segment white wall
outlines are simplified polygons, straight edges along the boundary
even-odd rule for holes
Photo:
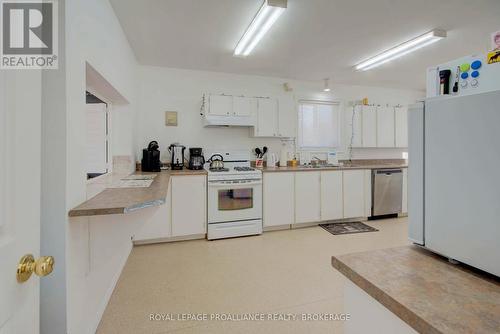
[[[135,90],[136,60],[112,8],[108,0],[75,0],[66,2],[66,116],[66,212],[86,200],[85,138],[85,111],[86,61],[128,101],[129,105],[113,108],[111,117],[115,122],[111,125],[116,132],[111,140],[113,154],[124,154],[133,152],[133,124],[136,107]],[[132,246],[130,239],[136,227],[133,216],[123,217],[110,216],[110,217],[79,219],[66,219],[66,245],[67,283],[67,329],[64,333],[76,334],[85,333],[94,333],[111,292]],[[62,332],[46,331],[46,333],[57,334]]]
[[[285,94],[293,94],[296,100],[305,99],[330,100],[341,101],[346,110],[341,117],[344,125],[347,120],[346,116],[350,111],[346,102],[368,97],[370,103],[409,104],[424,96],[424,92],[409,90],[402,90],[371,87],[340,85],[332,86],[332,93],[323,93],[321,82],[309,82],[267,77],[250,76],[211,72],[164,68],[163,67],[139,66],[138,75],[138,87],[140,111],[137,115],[137,158],[140,159],[140,151],[151,140],[159,140],[163,160],[168,160],[167,147],[175,141],[189,147],[202,147],[206,149],[220,148],[249,149],[258,146],[268,146],[271,151],[280,151],[282,140],[273,138],[251,138],[249,128],[204,128],[200,114],[200,110],[203,93],[220,93],[256,96],[279,96]],[[354,158],[401,158],[402,149],[354,149]],[[178,111],[178,127],[165,127],[164,122],[164,111]],[[293,89],[293,93],[284,93],[283,82],[289,82]],[[343,145],[347,147],[348,141],[345,126],[342,126]]]

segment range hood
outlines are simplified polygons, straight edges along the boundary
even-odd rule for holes
[[[207,127],[233,126],[236,127],[251,127],[255,126],[254,118],[251,116],[225,116],[213,115],[205,114],[204,117],[204,126]]]

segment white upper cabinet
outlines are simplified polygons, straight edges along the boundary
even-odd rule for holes
[[[295,173],[295,224],[314,222],[317,222],[321,220],[320,215],[320,171],[308,171],[306,172],[299,172]]]
[[[296,126],[297,114],[295,102],[292,96],[283,96],[278,99],[274,98],[258,98],[257,101],[256,124],[254,131],[254,137],[287,137],[292,138],[296,136]]]
[[[321,171],[321,220],[334,220],[343,218],[343,175],[342,171]]]
[[[210,95],[210,104],[208,113],[212,115],[223,116],[229,116],[233,114],[233,97],[225,95]]]
[[[408,135],[407,112],[406,107],[395,107],[356,106],[354,116],[351,108],[348,114],[349,119],[346,123],[348,128],[347,131],[349,138],[349,145],[352,138],[352,147],[357,148],[361,147],[368,148],[373,148],[377,147],[384,148],[390,148],[397,147],[404,148],[408,146]]]
[[[278,103],[277,99],[271,98],[258,98],[257,111],[257,123],[255,129],[255,136],[264,137],[278,137]]]
[[[353,111],[352,107],[349,114],[348,123],[349,144],[351,144],[351,138],[352,140],[352,147],[363,147],[362,140],[362,106],[356,106]]]
[[[255,98],[243,97],[239,96],[235,96],[234,98],[233,96],[233,115],[238,116],[250,116],[253,114],[257,107],[257,102]]]
[[[408,116],[406,107],[399,107],[395,109],[395,143],[396,147],[401,147],[403,148],[408,147]]]
[[[377,147],[377,114],[376,107],[368,106],[363,106],[362,111],[362,147]]]
[[[377,147],[395,147],[395,120],[394,109],[391,107],[380,107],[377,111]]]
[[[296,132],[297,110],[296,105],[293,96],[284,96],[279,98],[278,115],[278,136],[292,138],[296,136]]]

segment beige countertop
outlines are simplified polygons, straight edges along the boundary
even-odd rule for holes
[[[472,270],[464,266],[451,264],[443,258],[416,246],[403,247],[337,256],[332,257],[332,266],[417,331],[421,333],[500,333],[500,281],[496,277]]]
[[[263,173],[278,172],[317,171],[340,170],[372,169],[393,168],[407,168],[407,164],[403,163],[374,163],[360,164],[355,163],[351,164],[347,164],[342,166],[334,167],[305,167],[301,166],[293,167],[265,167],[262,169]]]
[[[169,180],[171,176],[193,175],[207,175],[205,170],[192,171],[192,170],[170,170],[154,173],[147,173],[137,172],[132,175],[153,174],[157,174],[151,186],[144,188],[108,188],[69,211],[69,217],[122,214],[149,207],[161,205],[165,203],[168,190]]]

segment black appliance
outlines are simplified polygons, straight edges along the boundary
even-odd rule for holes
[[[143,149],[143,155],[141,163],[141,170],[144,172],[160,172],[161,170],[160,154],[158,142],[156,141],[151,141],[149,144],[147,149]]]
[[[190,155],[189,164],[188,168],[192,170],[200,170],[204,168],[205,160],[205,159],[202,153],[202,148],[190,148],[189,151]]]
[[[184,167],[184,152],[186,147],[176,143],[169,145],[169,150],[171,154],[171,166],[170,166],[172,170],[182,170]]]
[[[443,70],[439,72],[440,80],[440,95],[445,95],[449,94],[450,82],[451,70]]]

